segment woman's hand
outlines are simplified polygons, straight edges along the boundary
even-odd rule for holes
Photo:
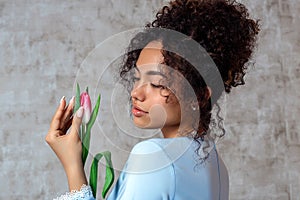
[[[79,135],[79,131],[82,119],[83,113],[84,112],[82,107],[79,108],[77,112],[73,115],[74,97],[70,100],[69,106],[66,106],[66,102],[64,97],[60,100],[60,104],[57,109],[52,119],[48,133],[45,139],[60,160],[66,172],[69,182],[70,190],[75,189],[80,189],[81,185],[86,183],[86,178],[84,172],[82,160],[82,146],[81,141]],[[67,130],[71,127],[70,131],[67,134]]]

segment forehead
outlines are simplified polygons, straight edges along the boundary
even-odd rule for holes
[[[155,69],[156,70],[158,69],[158,65],[163,62],[163,56],[161,52],[162,46],[161,42],[157,41],[152,41],[143,48],[141,52],[137,61],[136,65],[138,69],[143,71],[152,69],[151,70]]]

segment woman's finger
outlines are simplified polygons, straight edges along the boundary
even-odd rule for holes
[[[65,96],[63,96],[60,101],[60,103],[54,115],[50,124],[50,127],[49,132],[55,132],[53,131],[59,130],[60,126],[61,119],[63,115],[64,115],[66,102],[65,101]]]
[[[82,122],[82,118],[84,110],[83,107],[80,107],[74,115],[73,117],[71,130],[70,134],[75,134],[79,136],[78,134],[80,129],[80,126]]]
[[[73,112],[74,104],[75,97],[72,97],[68,105],[65,109],[65,112],[61,120],[60,127],[61,130],[65,129],[66,126],[67,128],[67,123],[69,122],[71,117],[72,117]],[[67,132],[62,131],[65,133]]]

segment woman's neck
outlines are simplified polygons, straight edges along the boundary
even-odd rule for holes
[[[161,130],[162,134],[163,134],[164,138],[173,138],[178,137],[185,136],[192,132],[193,130],[192,128],[188,128],[180,127],[181,130],[179,130],[179,126],[178,125],[174,125],[174,126],[163,127]]]
[[[178,128],[180,127],[176,126],[167,126],[169,127],[164,127],[161,129],[162,135],[163,133],[164,138],[173,138],[178,137]]]

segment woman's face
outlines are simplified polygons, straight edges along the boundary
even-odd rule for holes
[[[141,52],[136,64],[134,75],[134,86],[131,95],[133,107],[132,108],[133,120],[136,126],[142,128],[151,128],[149,129],[161,128],[162,131],[165,137],[175,137],[179,127],[181,118],[181,112],[179,103],[177,99],[169,89],[163,87],[162,82],[164,82],[165,76],[161,71],[163,56],[160,51],[162,47],[161,43],[157,41],[153,41],[148,44]],[[170,97],[166,103],[166,96]]]

